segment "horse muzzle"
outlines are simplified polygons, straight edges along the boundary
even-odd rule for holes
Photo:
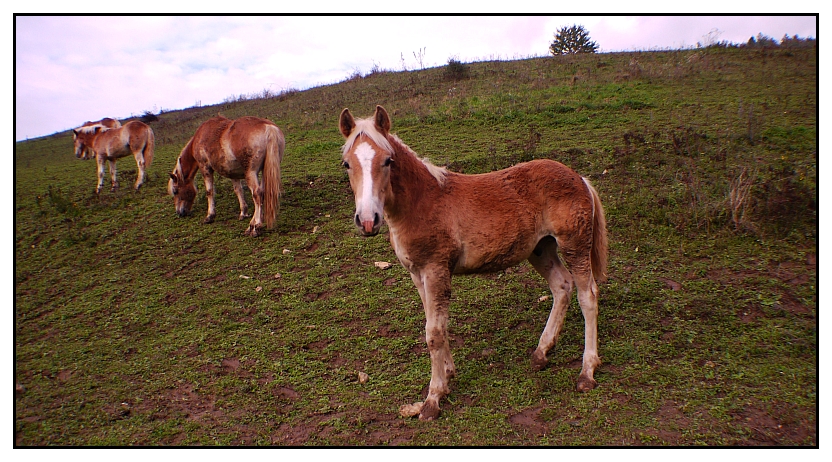
[[[362,235],[366,237],[373,236],[378,234],[382,224],[382,221],[378,213],[373,213],[373,220],[362,220],[357,213],[355,216],[355,223]]]

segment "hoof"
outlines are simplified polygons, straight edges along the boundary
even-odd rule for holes
[[[215,216],[208,216],[203,220],[203,224],[209,224],[214,222]]]
[[[531,364],[532,370],[536,372],[541,370],[547,366],[548,360],[545,355],[536,350],[532,355],[531,360]]]
[[[577,387],[577,392],[587,392],[597,387],[597,383],[594,379],[583,376],[580,376],[578,380]]]
[[[424,421],[430,421],[434,420],[438,417],[440,412],[438,404],[431,402],[426,401],[422,407],[421,411],[419,414],[419,420]]]
[[[241,213],[238,218],[238,220],[242,220],[241,221],[247,218],[250,218],[251,216],[250,214],[242,213]]]
[[[249,226],[249,227],[244,234],[244,235],[252,237],[257,237],[261,235],[262,235],[262,229],[261,227]]]

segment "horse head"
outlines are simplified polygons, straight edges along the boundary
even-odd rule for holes
[[[394,150],[387,137],[391,126],[390,119],[385,109],[377,105],[374,116],[370,119],[355,120],[347,108],[343,110],[340,117],[339,128],[345,139],[342,157],[342,165],[346,168],[355,199],[356,209],[354,220],[360,232],[365,236],[377,235],[383,222],[383,211],[385,200],[390,194],[390,167],[393,161]]]
[[[72,131],[76,158],[78,158],[86,160],[94,156],[91,146],[93,137],[99,132],[100,126],[91,126],[89,127],[82,127],[78,129],[73,129]]]
[[[170,179],[168,185],[168,191],[170,195],[174,196],[174,201],[176,213],[181,217],[190,215],[192,207],[195,201],[197,195],[197,191],[195,183],[192,178],[190,181],[182,174],[178,161],[177,166],[170,175]]]

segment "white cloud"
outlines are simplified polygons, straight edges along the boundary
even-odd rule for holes
[[[211,105],[231,96],[292,88],[302,89],[343,80],[354,71],[368,72],[374,65],[391,70],[411,69],[444,65],[451,56],[466,62],[487,59],[510,59],[545,55],[556,28],[581,23],[604,51],[646,50],[694,46],[715,27],[721,32],[720,40],[743,41],[760,32],[778,39],[784,34],[814,35],[814,19],[794,17],[636,17],[496,16],[462,17],[452,16],[382,17],[378,16],[252,17],[149,17],[19,16],[15,18],[16,138],[41,136],[80,125],[84,121],[106,117],[126,117],[156,108],[170,110],[193,106],[197,102]]]

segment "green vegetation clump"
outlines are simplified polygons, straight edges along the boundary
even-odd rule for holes
[[[468,66],[455,58],[449,58],[448,62],[445,68],[444,74],[446,79],[449,80],[456,81],[466,79],[470,77]]]
[[[136,194],[129,187],[95,196],[95,165],[75,158],[69,131],[15,144],[15,202],[15,446],[126,445],[743,445],[818,446],[817,201],[817,48],[789,47],[713,47],[676,51],[562,55],[558,58],[462,63],[468,78],[448,78],[450,66],[403,72],[381,71],[333,85],[232,98],[221,104],[159,113],[151,123],[158,148],[146,185]],[[386,237],[361,238],[352,225],[354,199],[340,161],[339,113],[347,106],[358,117],[370,115],[378,103],[391,113],[394,133],[421,155],[461,173],[481,173],[537,158],[557,159],[589,179],[600,194],[607,214],[610,245],[609,281],[600,286],[598,389],[580,395],[574,390],[583,346],[583,319],[574,299],[548,368],[532,373],[529,359],[546,322],[552,303],[545,283],[527,263],[493,275],[455,278],[448,332],[458,372],[437,422],[399,418],[398,406],[422,400],[430,374],[422,305],[407,271],[397,263],[383,271],[373,263],[397,261]],[[178,154],[200,123],[219,113],[231,118],[249,115],[272,119],[286,135],[281,206],[276,227],[255,240],[244,236],[230,180],[216,179],[216,222],[202,225],[206,204],[202,182],[192,218],[178,218],[165,186]],[[122,159],[118,175],[133,179],[136,167]]]

